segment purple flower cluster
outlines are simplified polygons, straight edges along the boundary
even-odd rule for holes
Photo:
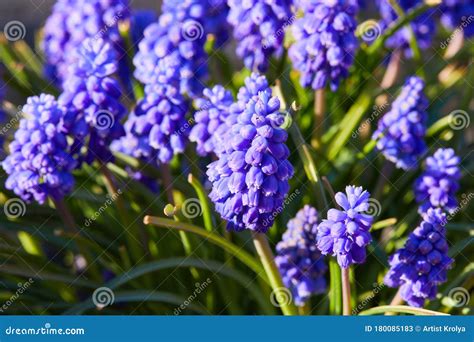
[[[390,271],[385,275],[384,283],[391,287],[400,287],[402,297],[410,306],[422,307],[426,299],[434,299],[437,292],[437,285],[446,281],[447,270],[449,269],[453,261],[448,255],[448,247],[444,225],[446,218],[445,214],[439,209],[434,209],[430,208],[423,216],[423,221],[410,235],[403,248],[397,251],[389,260],[390,266]]]
[[[327,219],[323,220],[318,226],[317,241],[317,245],[322,254],[336,256],[339,264],[342,268],[347,268],[352,264],[365,262],[366,256],[366,247],[372,240],[371,236],[369,232],[373,221],[373,217],[367,214],[370,205],[369,200],[370,194],[361,187],[347,186],[345,190],[347,193],[338,192],[335,196],[335,200],[342,209],[330,209],[327,214]]]
[[[195,124],[190,133],[190,141],[197,143],[197,151],[199,155],[204,156],[213,153],[217,155],[223,150],[227,132],[229,127],[226,122],[230,114],[229,110],[234,101],[231,93],[219,84],[211,89],[206,88],[203,92],[204,97],[196,100],[196,105],[200,110],[196,112],[194,116]]]
[[[233,28],[233,35],[237,42],[237,55],[242,58],[246,67],[255,71],[265,72],[268,67],[268,59],[273,55],[280,55],[282,51],[282,47],[284,36],[284,27],[290,24],[291,16],[291,0],[250,0],[246,1],[236,0],[228,0],[228,4],[230,8],[229,14],[227,19]]]
[[[13,140],[9,146],[10,153],[2,165],[8,176],[6,183],[6,188],[12,190],[24,200],[29,202],[34,200],[41,204],[45,202],[49,196],[57,200],[61,199],[73,189],[74,179],[71,173],[77,164],[69,153],[67,140],[64,130],[64,110],[51,95],[40,94],[40,96],[28,98],[27,103],[23,108],[26,118],[21,119]]]
[[[399,30],[387,40],[386,45],[388,48],[397,49],[401,49],[407,57],[413,57],[413,52],[410,46],[410,41],[414,33],[419,49],[426,49],[430,47],[436,30],[436,27],[432,11],[427,11],[414,19],[410,22],[410,26],[404,27]],[[380,23],[381,29],[384,30],[392,24],[398,18],[397,14],[389,0],[377,0],[377,3],[382,19]],[[410,10],[423,3],[423,0],[399,0],[397,2],[399,6],[405,13]]]
[[[417,202],[420,203],[420,212],[427,212],[429,208],[439,208],[445,211],[449,212],[455,209],[457,205],[456,193],[459,188],[459,180],[461,176],[459,166],[460,160],[452,148],[447,149],[439,149],[431,156],[426,159],[426,163],[425,170],[421,176],[416,180],[414,189]]]
[[[318,220],[318,214],[315,208],[305,205],[302,209],[298,211],[296,217],[289,221],[287,227],[287,231],[283,234],[282,241],[278,243],[276,248],[277,254],[275,261],[280,272],[284,283],[291,291],[293,299],[296,305],[303,306],[312,294],[325,293],[326,287],[326,281],[323,275],[327,272],[327,267],[321,254],[316,246],[316,239]]]
[[[118,53],[124,51],[122,42],[118,28],[118,23],[123,20],[127,20],[130,15],[128,0],[58,0],[53,8],[53,12],[47,20],[44,29],[44,38],[42,42],[42,47],[44,51],[47,62],[47,74],[53,79],[63,80],[67,74],[69,65],[71,62],[70,58],[75,50],[79,48],[85,39],[90,38],[101,38],[109,42]],[[126,62],[123,67],[126,68]]]
[[[441,19],[442,24],[449,29],[453,30],[458,29],[462,29],[462,31],[466,37],[472,37],[474,34],[474,25],[472,25],[474,21],[474,2],[471,0],[444,0],[440,6],[439,10],[442,12]]]
[[[324,88],[328,82],[332,90],[336,90],[341,80],[348,76],[348,70],[352,66],[358,43],[354,33],[357,25],[355,18],[359,8],[356,0],[344,1],[321,1],[306,2],[302,1],[302,5],[305,10],[303,18],[298,19],[294,26],[295,43],[290,47],[289,55],[296,70],[301,73],[301,84],[305,87],[316,89]]]
[[[253,75],[246,80],[246,88],[240,90],[238,99],[231,116],[235,121],[229,130],[225,150],[218,157],[219,159],[208,166],[207,175],[212,184],[211,199],[215,204],[216,211],[228,222],[228,229],[238,231],[248,229],[259,232],[265,232],[272,226],[276,212],[281,211],[284,200],[289,190],[289,180],[295,171],[287,159],[289,155],[289,150],[285,143],[288,136],[287,132],[279,127],[281,116],[279,112],[280,102],[277,97],[272,97],[270,88],[259,88],[264,84],[268,84],[263,76]]]
[[[387,113],[379,120],[377,129],[374,133],[372,138],[377,141],[377,149],[383,153],[386,159],[396,164],[397,167],[407,170],[417,166],[419,157],[426,151],[425,137],[427,116],[426,109],[428,106],[428,101],[423,92],[424,86],[424,82],[420,78],[412,76],[407,80],[400,94],[393,103],[391,110]]]
[[[180,93],[179,88],[180,81],[178,65],[173,65],[167,58],[159,60],[157,68],[157,82],[145,86],[145,97],[139,101],[136,107],[127,120],[125,126],[126,135],[112,144],[112,149],[141,159],[148,162],[169,163],[175,154],[184,152],[189,133],[189,124],[186,120],[185,116],[188,109],[188,103]]]
[[[133,62],[136,68],[134,74],[137,79],[145,84],[153,84],[157,82],[157,78],[160,72],[159,66],[166,62],[172,65],[179,65],[180,89],[182,93],[194,96],[202,91],[203,86],[202,82],[207,76],[207,56],[204,50],[204,44],[206,39],[205,20],[207,8],[202,2],[195,0],[178,1],[174,0],[165,0],[162,9],[162,13],[158,21],[147,27],[144,32],[144,38],[139,45],[139,51],[135,56]]]
[[[105,162],[113,159],[109,147],[110,143],[124,134],[124,130],[120,121],[126,113],[126,108],[120,103],[121,92],[119,83],[112,76],[117,70],[116,53],[109,43],[101,39],[86,39],[74,56],[74,61],[64,82],[64,91],[59,98],[59,102],[68,109],[65,125],[68,133],[75,137],[75,151],[79,153],[79,148],[87,143],[87,153],[84,160],[89,163],[96,159]]]

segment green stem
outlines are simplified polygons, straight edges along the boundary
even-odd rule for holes
[[[349,275],[349,268],[342,268],[341,266],[341,275],[342,287],[343,309],[343,316],[347,316],[351,315],[351,293]]]
[[[212,232],[213,228],[213,221],[211,212],[211,205],[209,201],[209,198],[203,186],[197,178],[193,177],[193,175],[189,173],[188,178],[188,182],[192,185],[198,196],[203,216],[204,226],[208,232]]]
[[[270,282],[273,292],[274,297],[276,298],[284,315],[299,315],[291,300],[288,300],[287,288],[284,285],[277,267],[274,261],[274,257],[265,234],[252,232],[253,241],[256,249]]]

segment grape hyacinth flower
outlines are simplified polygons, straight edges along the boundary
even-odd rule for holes
[[[196,99],[196,105],[200,110],[195,113],[194,118],[196,124],[191,130],[189,137],[191,142],[197,142],[197,153],[201,156],[205,156],[211,153],[218,155],[223,149],[224,144],[229,128],[226,121],[229,116],[229,109],[233,102],[233,98],[231,92],[218,84],[211,89],[206,88],[203,92],[204,97]]]
[[[339,264],[341,268],[346,269],[352,264],[365,262],[366,256],[366,247],[372,240],[371,236],[369,232],[373,221],[373,217],[367,214],[370,205],[369,200],[370,194],[361,187],[347,186],[345,190],[346,193],[338,192],[335,196],[335,200],[342,209],[330,209],[327,214],[327,219],[323,220],[318,226],[317,241],[317,245],[322,254],[336,256]]]
[[[139,101],[134,111],[127,120],[125,124],[126,135],[114,142],[112,148],[117,151],[124,153],[143,160],[149,163],[168,164],[175,154],[184,152],[188,139],[190,125],[185,118],[189,105],[179,91],[180,79],[178,65],[172,63],[174,59],[171,55],[171,62],[166,58],[160,60],[157,67],[159,71],[156,84],[150,84],[145,87],[145,97]]]
[[[372,139],[377,140],[377,149],[383,153],[386,159],[396,164],[397,167],[406,170],[413,168],[417,166],[419,157],[426,151],[425,137],[427,116],[426,109],[428,106],[428,101],[423,92],[424,86],[424,82],[419,78],[414,76],[407,79],[400,94],[393,103],[390,111],[379,120],[377,129],[374,133]]]
[[[289,190],[289,180],[293,175],[294,171],[292,166],[287,159],[289,155],[289,150],[285,143],[288,136],[287,132],[279,127],[280,119],[279,109],[280,105],[279,98],[271,96],[271,90],[267,88],[252,96],[245,104],[239,101],[237,105],[243,111],[235,115],[235,122],[230,129],[225,151],[218,156],[218,160],[208,165],[207,175],[212,185],[212,190],[209,196],[215,204],[216,211],[228,222],[228,229],[238,231],[249,229],[256,232],[264,233],[272,226],[276,213],[280,212],[285,198]],[[246,79],[246,86],[253,86],[255,79],[263,80],[254,75]],[[241,100],[256,88],[246,89],[239,91]]]
[[[411,58],[413,54],[410,44],[413,34],[420,49],[424,50],[430,47],[436,30],[436,27],[432,11],[427,11],[422,14],[411,21],[409,27],[404,27],[400,29],[387,40],[386,45],[388,48],[395,49],[400,49],[404,52],[405,56]],[[377,4],[382,18],[380,25],[383,32],[388,27],[397,20],[398,16],[395,10],[389,0],[377,0]],[[400,8],[405,13],[423,3],[423,0],[399,0],[397,2]]]
[[[436,151],[433,156],[428,157],[426,160],[425,172],[415,181],[415,195],[417,202],[421,204],[419,210],[421,213],[425,213],[430,208],[439,208],[446,212],[450,212],[457,207],[456,193],[459,188],[459,180],[461,176],[459,166],[460,160],[452,148],[444,149],[441,148]]]
[[[417,307],[422,307],[426,299],[435,299],[438,285],[446,281],[447,271],[450,267],[453,261],[448,255],[448,245],[446,239],[446,232],[444,226],[446,218],[445,214],[439,209],[430,208],[423,216],[422,222],[410,235],[403,248],[397,251],[389,260],[390,268],[384,279],[385,284],[391,287],[400,287],[400,295],[409,305]]]
[[[461,29],[464,35],[469,38],[474,35],[474,28],[472,24],[474,17],[474,2],[471,0],[444,0],[441,4],[439,9],[441,13],[441,23],[447,28],[451,30]]]
[[[117,70],[116,53],[110,44],[101,39],[87,39],[76,53],[74,62],[70,68],[69,74],[64,83],[64,91],[58,101],[67,108],[69,112],[65,123],[67,131],[75,138],[75,153],[87,142],[87,153],[84,160],[89,163],[96,159],[106,163],[113,159],[109,146],[111,142],[124,134],[124,130],[120,121],[126,113],[125,108],[120,102],[121,92],[119,84],[112,76]]]
[[[131,35],[134,46],[137,46],[144,36],[144,31],[148,26],[157,21],[158,17],[154,10],[136,10],[132,12],[131,19]]]
[[[300,83],[305,87],[311,87],[315,90],[324,88],[328,82],[333,92],[337,89],[341,80],[348,76],[348,70],[352,65],[358,44],[355,34],[357,24],[355,18],[359,8],[357,1],[353,0],[345,1],[332,1],[323,0],[311,2],[301,1],[304,11],[304,17],[296,20],[293,30],[295,41],[289,50],[289,56],[294,66],[301,74]]]
[[[284,283],[291,291],[293,299],[296,305],[303,306],[312,294],[325,293],[326,287],[326,281],[323,275],[327,272],[327,267],[320,252],[316,246],[316,240],[318,220],[318,214],[315,208],[305,205],[297,214],[295,218],[292,219],[288,222],[287,231],[283,234],[282,241],[276,245],[277,255],[275,258],[275,262],[281,274]]]
[[[284,37],[284,32],[285,26],[289,25],[291,20],[291,1],[287,0],[251,0],[247,1],[235,0],[229,0],[228,4],[230,8],[229,14],[227,19],[233,28],[233,35],[237,42],[237,55],[242,58],[246,67],[254,71],[265,72],[268,67],[268,59],[273,55],[279,56],[281,54]]]
[[[42,42],[42,47],[44,51],[47,62],[46,72],[51,79],[58,80],[60,84],[67,75],[73,52],[79,48],[85,39],[90,38],[101,38],[111,44],[117,53],[123,53],[124,47],[118,28],[118,23],[123,20],[127,20],[130,16],[130,12],[128,0],[58,0],[54,6],[52,13],[47,20],[44,29],[44,38]],[[121,75],[129,72],[125,61],[120,65],[121,71]]]
[[[9,156],[3,161],[2,166],[8,175],[5,186],[27,202],[36,201],[43,205],[49,196],[55,200],[60,200],[72,190],[74,185],[74,179],[71,172],[76,167],[76,162],[69,153],[67,140],[64,130],[64,110],[51,95],[41,94],[40,96],[30,97],[22,110],[28,117],[20,119],[19,128],[15,134],[14,139],[9,146]]]
[[[144,30],[144,38],[139,45],[139,50],[132,61],[136,67],[134,76],[144,84],[153,84],[157,82],[157,78],[160,71],[158,67],[159,61],[166,58],[168,60],[172,57],[179,66],[180,86],[181,93],[195,96],[201,93],[203,87],[202,83],[207,76],[207,55],[204,49],[206,37],[205,22],[206,8],[200,1],[194,0],[179,1],[171,0],[165,0],[163,4],[162,13],[157,22],[150,25]]]

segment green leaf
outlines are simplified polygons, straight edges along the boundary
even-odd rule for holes
[[[392,306],[389,305],[385,306],[380,306],[376,307],[360,312],[359,315],[373,315],[384,314],[389,312],[394,313],[403,313],[416,315],[433,316],[447,316],[449,315],[441,312],[433,311],[425,309],[401,305],[396,305]]]
[[[168,292],[152,291],[143,291],[139,290],[137,291],[126,291],[114,293],[114,304],[135,302],[139,303],[150,302],[160,302],[180,306],[188,299]],[[81,303],[64,312],[65,315],[78,315],[96,307],[91,298],[90,300]],[[185,307],[201,314],[209,314],[194,303],[190,303]]]
[[[214,233],[210,233],[203,229],[194,225],[182,222],[176,222],[172,220],[158,217],[146,216],[144,219],[144,223],[153,225],[162,228],[173,229],[192,233],[201,236],[210,242],[222,248],[234,256],[250,268],[256,272],[259,277],[269,284],[270,284],[263,268],[259,262],[252,256],[240,247],[236,246],[225,239]]]
[[[256,300],[266,312],[268,314],[275,314],[274,308],[268,304],[268,302],[258,287],[253,285],[253,280],[241,272],[228,267],[224,264],[217,261],[192,258],[169,258],[143,264],[126,271],[123,275],[118,276],[104,286],[114,289],[126,283],[143,275],[170,268],[188,267],[200,268],[214,273],[218,273],[231,278],[238,282],[240,284],[253,295]]]

